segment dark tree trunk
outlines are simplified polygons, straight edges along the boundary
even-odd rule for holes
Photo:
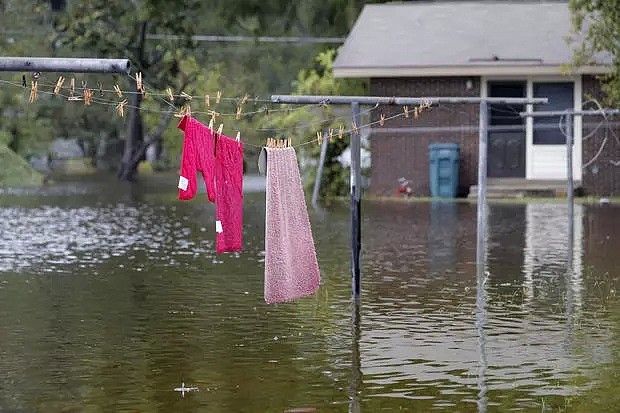
[[[119,180],[124,181],[135,181],[137,174],[137,168],[140,161],[143,160],[143,156],[136,158],[136,155],[143,142],[143,134],[142,119],[140,109],[142,98],[141,94],[133,93],[129,99],[129,105],[133,107],[129,110],[127,134],[124,151],[118,175]],[[130,90],[135,91],[135,86]]]
[[[124,181],[134,181],[137,176],[137,169],[138,165],[144,158],[144,154],[137,154],[141,150],[144,139],[143,134],[143,128],[140,108],[143,96],[139,93],[133,93],[129,99],[129,106],[131,106],[129,112],[127,136],[123,155],[118,173],[119,180]],[[147,22],[141,22],[138,43],[138,58],[140,67],[144,67],[144,57]],[[129,90],[132,92],[138,92],[136,84],[130,80]]]

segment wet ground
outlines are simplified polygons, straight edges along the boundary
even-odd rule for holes
[[[620,208],[610,205],[575,205],[574,238],[570,241],[564,203],[490,204],[486,273],[476,278],[476,204],[463,203],[411,203],[367,202],[363,204],[362,301],[358,309],[350,303],[349,220],[347,203],[310,212],[323,280],[318,294],[289,304],[266,305],[263,300],[265,200],[260,178],[247,181],[244,208],[244,252],[219,256],[214,254],[214,207],[200,196],[192,202],[176,201],[174,177],[163,177],[131,186],[108,181],[60,182],[43,190],[4,191],[0,197],[0,412],[282,412],[293,409],[322,412],[434,411],[439,412],[572,411],[594,392],[613,399],[616,389],[606,381],[618,375],[620,307],[616,292],[620,262]],[[177,392],[182,383],[198,391]]]

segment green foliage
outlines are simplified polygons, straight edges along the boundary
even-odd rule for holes
[[[591,63],[594,56],[598,53],[610,53],[612,57],[612,71],[607,75],[603,76],[604,90],[607,96],[606,104],[615,107],[620,107],[620,41],[620,0],[570,0],[570,5],[573,15],[574,27],[579,32],[585,29],[585,39],[581,46],[575,53],[575,64],[580,65]]]
[[[21,187],[40,186],[43,182],[43,176],[32,168],[25,160],[14,152],[1,142],[0,143],[0,165],[4,166],[0,170],[0,187]],[[0,139],[2,139],[2,133],[0,133]]]
[[[314,183],[317,163],[321,150],[320,146],[312,141],[319,131],[327,139],[332,129],[333,138],[328,147],[321,184],[320,197],[327,198],[348,194],[347,184],[348,176],[347,172],[336,159],[348,145],[348,139],[338,139],[338,131],[340,127],[348,129],[350,114],[348,108],[327,106],[320,108],[315,106],[305,107],[292,107],[288,110],[271,115],[263,120],[264,127],[272,132],[271,136],[275,136],[292,139],[294,145],[308,143],[299,147],[300,156],[304,159],[312,159],[310,168],[302,169],[304,186],[308,188]],[[294,85],[296,94],[325,95],[366,95],[368,86],[366,81],[343,79],[338,79],[333,76],[333,64],[336,54],[336,50],[330,49],[316,55],[316,68],[300,71]]]
[[[169,87],[178,92],[182,87],[190,95],[214,94],[220,89],[226,98],[249,95],[250,99],[243,109],[244,113],[253,114],[242,119],[224,118],[224,132],[233,135],[240,131],[247,145],[246,152],[250,158],[267,136],[274,136],[273,127],[299,127],[315,118],[315,125],[298,132],[306,138],[316,135],[317,128],[337,126],[336,117],[342,117],[347,125],[347,113],[336,113],[331,107],[313,115],[306,111],[302,119],[294,120],[302,114],[291,110],[291,122],[265,120],[266,105],[260,102],[273,93],[290,93],[292,87],[299,93],[352,93],[351,83],[326,76],[334,51],[320,54],[326,47],[320,44],[244,43],[193,42],[191,36],[197,34],[264,36],[346,36],[364,4],[377,1],[343,0],[311,0],[300,2],[280,0],[230,0],[165,2],[160,0],[93,0],[86,2],[69,2],[66,12],[51,13],[47,1],[27,2],[15,0],[2,0],[0,6],[0,54],[19,56],[62,56],[130,58],[133,73],[141,71],[150,90],[162,92]],[[104,143],[110,146],[122,141],[129,120],[114,115],[115,97],[106,96],[110,104],[87,107],[40,94],[36,104],[23,103],[27,96],[14,96],[16,90],[0,86],[0,99],[8,93],[12,102],[0,108],[0,131],[3,138],[19,136],[19,152],[44,151],[50,139],[58,137],[80,138],[84,146],[92,149]],[[170,106],[154,95],[142,101],[143,132],[150,139]],[[173,117],[163,134],[163,152],[174,164],[182,142]],[[119,76],[75,75],[77,84],[84,80],[93,88],[100,80],[109,90],[116,82],[124,90],[133,90],[136,84]],[[221,113],[234,114],[238,101],[228,100],[206,109],[203,102],[194,100],[191,104],[193,115],[208,123],[207,109],[212,109]],[[58,75],[43,73],[40,81],[54,85]],[[175,36],[148,40],[145,35],[171,35]],[[45,130],[45,136],[32,134],[32,129]],[[20,83],[22,74],[16,74],[11,80]],[[17,114],[25,121],[19,123],[11,118]],[[21,111],[30,111],[27,119]],[[33,74],[26,72],[28,82]],[[271,112],[270,119],[280,112]],[[308,145],[305,149],[319,150]]]

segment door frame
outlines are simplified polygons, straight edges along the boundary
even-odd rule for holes
[[[533,97],[533,84],[537,82],[573,82],[573,110],[582,110],[582,75],[567,76],[557,75],[527,75],[525,76],[481,76],[480,96],[484,98],[488,97],[488,82],[499,81],[526,81],[526,97],[530,98]],[[555,150],[560,151],[561,147],[565,149],[566,144],[558,145],[533,145],[533,117],[526,117],[525,162],[525,179],[529,180],[546,179],[543,177],[536,176],[535,166],[533,161],[536,151]],[[582,116],[573,116],[573,179],[580,182],[582,178]],[[526,105],[526,112],[533,112],[533,105]]]

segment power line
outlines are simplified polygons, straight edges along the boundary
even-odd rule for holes
[[[302,36],[257,36],[235,35],[195,35],[190,38],[197,42],[235,43],[267,43],[308,44],[343,44],[347,38],[343,37],[324,37]],[[182,38],[181,36],[168,34],[150,34],[146,35],[146,40],[178,40]]]
[[[280,43],[289,44],[343,44],[347,37],[327,37],[305,36],[259,36],[237,35],[212,35],[206,34],[204,35],[197,35],[191,36],[191,40],[196,42],[219,43],[271,43],[276,44]],[[2,30],[0,34],[14,36],[12,35],[23,36],[39,36],[53,33],[53,31],[37,30],[33,31],[11,30]],[[184,38],[181,36],[170,34],[147,34],[146,39],[151,41],[172,40],[179,40]]]

